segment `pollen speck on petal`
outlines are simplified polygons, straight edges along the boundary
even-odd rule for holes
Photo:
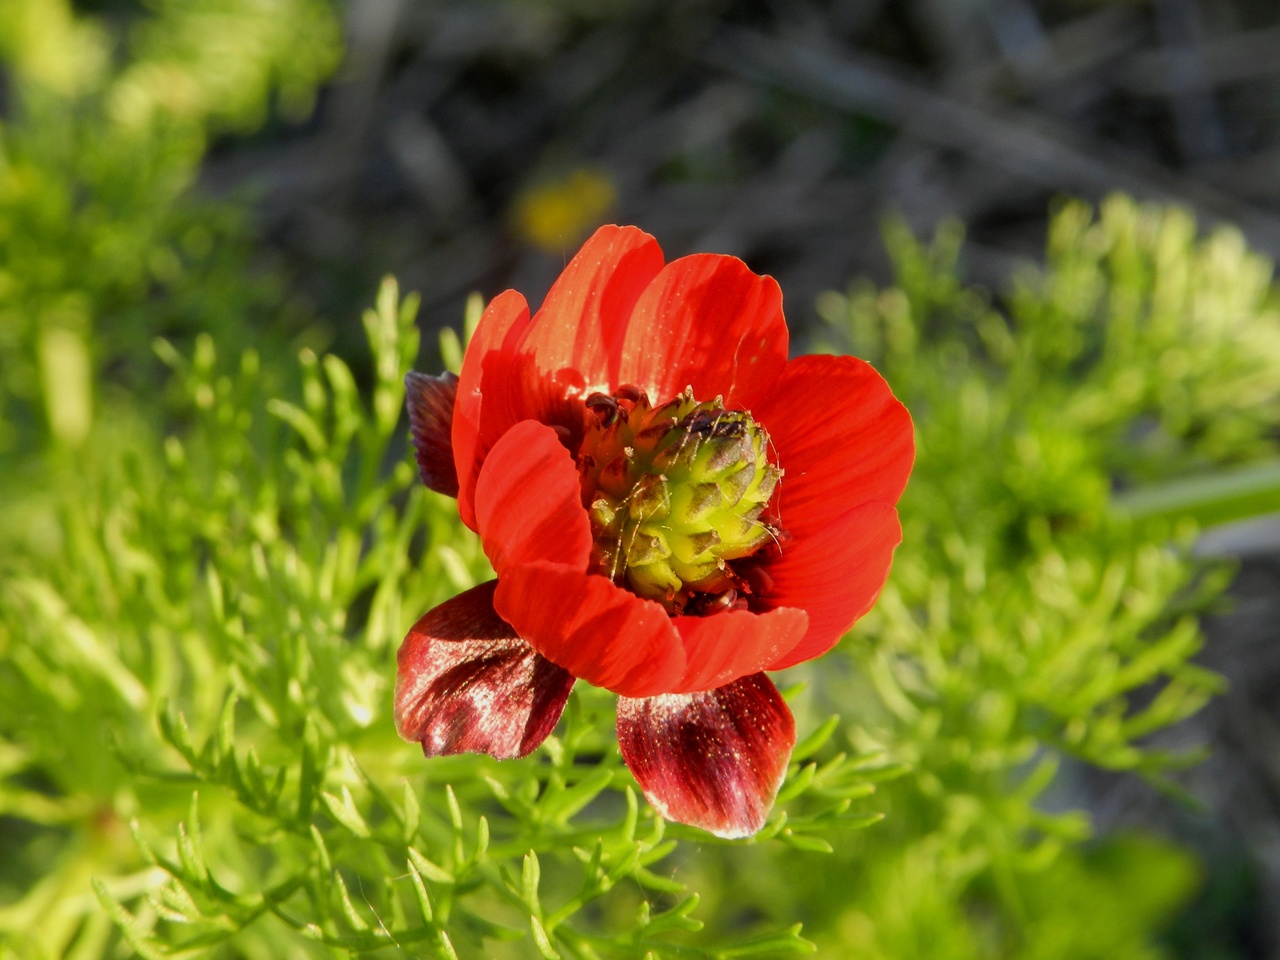
[[[761,830],[783,780],[796,737],[793,716],[770,680],[760,672],[711,691],[689,694],[668,694],[643,699],[619,698],[617,726],[621,754],[649,801],[664,818],[698,827],[724,838],[744,838]]]
[[[420,742],[427,757],[479,751],[503,760],[526,756],[546,739],[558,721],[574,682],[573,676],[535,652],[492,610],[495,581],[478,586],[433,609],[413,626],[399,650],[394,712],[397,729],[403,739]]]

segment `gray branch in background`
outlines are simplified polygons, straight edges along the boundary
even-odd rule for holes
[[[1008,107],[980,106],[952,99],[905,78],[867,54],[824,49],[805,43],[742,29],[726,30],[707,54],[707,60],[725,70],[754,81],[771,84],[836,108],[863,114],[897,128],[919,140],[964,153],[1030,183],[1097,197],[1111,191],[1125,191],[1139,198],[1187,205],[1206,221],[1235,223],[1253,244],[1273,257],[1280,256],[1280,219],[1224,191],[1156,165],[1115,146],[1090,139],[1039,114]]]

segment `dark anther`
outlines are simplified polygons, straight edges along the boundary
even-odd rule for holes
[[[566,446],[570,444],[572,437],[571,431],[567,427],[560,425],[552,425],[552,428],[559,438]]]
[[[635,404],[645,397],[645,393],[637,386],[630,384],[625,384],[620,386],[615,390],[613,395],[617,400],[629,402]]]
[[[718,594],[700,593],[694,593],[687,602],[684,612],[686,615],[701,616],[707,616],[732,610],[748,610],[748,604],[745,598],[739,597],[737,590],[730,588]]]
[[[744,436],[746,432],[746,426],[741,420],[733,420],[717,419],[712,428],[712,436],[716,438],[735,438]]]
[[[587,408],[597,415],[602,425],[606,427],[611,426],[617,418],[619,413],[619,407],[614,398],[601,393],[595,393],[585,399],[584,403]]]
[[[697,410],[685,418],[681,424],[687,433],[705,438],[735,438],[743,436],[746,428],[744,422],[738,418],[724,417],[724,411]]]
[[[773,577],[759,565],[752,563],[739,565],[737,578],[745,592],[754,597],[764,597],[769,595],[773,588]]]

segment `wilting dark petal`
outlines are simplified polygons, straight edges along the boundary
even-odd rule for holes
[[[424,484],[436,492],[455,497],[458,493],[458,483],[452,444],[452,424],[458,377],[448,371],[437,377],[410,371],[405,378],[407,405],[416,457]]]
[[[796,736],[793,717],[771,681],[763,674],[753,674],[714,690],[689,694],[668,694],[642,699],[619,698],[617,724],[620,752],[651,804],[667,819],[699,827],[724,838],[750,837],[762,827],[783,780]]]
[[[407,740],[420,742],[427,757],[479,751],[501,759],[521,758],[535,749],[556,727],[575,678],[534,651],[493,610],[494,581],[476,587],[431,610],[412,627],[399,650],[394,712],[398,733]]]
[[[800,642],[766,669],[779,670],[816,657],[830,650],[855,621],[872,607],[887,578],[894,550],[903,536],[894,506],[873,500],[860,505],[829,521],[824,530],[783,542],[781,554],[764,566],[771,580],[769,594],[762,599],[770,606],[804,609],[808,614],[808,630]]]
[[[592,546],[591,522],[581,503],[580,479],[574,460],[552,428],[529,419],[513,426],[491,449],[479,476],[474,495],[477,529],[487,556],[500,578],[508,565],[540,561],[559,563],[586,569]]]

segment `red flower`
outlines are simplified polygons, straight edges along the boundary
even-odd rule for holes
[[[522,295],[509,290],[490,302],[466,351],[461,377],[408,374],[408,403],[418,463],[427,486],[457,498],[462,521],[478,533],[498,577],[431,610],[412,628],[399,652],[394,714],[402,737],[421,742],[427,756],[478,750],[503,759],[527,755],[553,730],[576,677],[619,694],[618,733],[622,755],[650,802],[666,817],[728,837],[747,836],[761,828],[786,769],[795,738],[794,719],[764,671],[781,669],[823,655],[876,600],[901,535],[895,505],[915,456],[910,416],[871,366],[853,357],[807,356],[788,361],[788,337],[777,283],[728,256],[694,255],[666,264],[655,239],[635,228],[608,226],[596,232],[565,269],[532,319]]]

